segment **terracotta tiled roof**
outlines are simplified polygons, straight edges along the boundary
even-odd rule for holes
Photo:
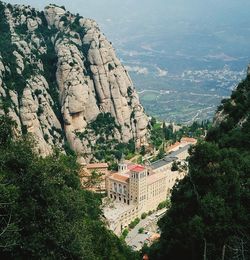
[[[145,167],[144,167],[140,165],[136,165],[130,170],[136,172],[140,172],[145,170]]]
[[[118,174],[116,173],[112,175],[111,178],[115,180],[123,182],[127,182],[129,178],[129,176]]]
[[[181,142],[187,142],[191,143],[195,143],[198,141],[194,138],[186,137],[182,137],[184,138],[181,138]]]
[[[170,151],[178,147],[178,145],[179,147],[181,143],[179,142],[177,142],[172,145],[168,147],[167,146],[167,151]]]
[[[151,242],[152,241],[154,241],[160,238],[160,235],[156,233],[154,234],[150,237]]]
[[[133,164],[129,164],[131,165],[127,165],[128,170],[134,169],[133,168],[137,165]]]
[[[104,168],[108,168],[108,164],[106,163],[90,163],[92,164],[87,164],[86,168],[89,169]]]

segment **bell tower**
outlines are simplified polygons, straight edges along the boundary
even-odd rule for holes
[[[123,153],[120,161],[118,165],[118,172],[122,172],[120,173],[127,171],[128,167],[127,169],[127,163],[125,161],[124,155]]]
[[[140,165],[136,165],[135,167],[131,169],[130,176],[130,198],[134,203],[142,205],[142,207],[145,205],[147,197],[147,172],[146,168]]]

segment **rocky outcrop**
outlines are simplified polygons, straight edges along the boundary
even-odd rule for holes
[[[247,70],[247,76],[250,76],[250,65],[249,63]]]
[[[147,131],[148,119],[140,102],[129,75],[117,57],[111,44],[102,33],[95,21],[71,14],[62,8],[53,5],[47,6],[43,12],[38,12],[30,7],[20,6],[0,5],[5,17],[6,25],[10,28],[6,32],[6,37],[9,36],[9,45],[13,46],[11,62],[0,45],[1,56],[0,61],[0,97],[4,104],[9,103],[2,110],[18,122],[19,131],[28,131],[34,135],[38,143],[38,148],[41,154],[46,155],[50,153],[55,145],[63,149],[66,141],[70,146],[78,155],[88,159],[91,158],[91,150],[98,137],[98,132],[82,138],[83,134],[100,113],[110,113],[115,120],[117,127],[114,138],[121,142],[126,143],[133,138],[137,146],[147,143]],[[21,79],[21,84],[14,82],[10,88],[7,73]]]
[[[227,122],[228,120],[231,121],[231,125],[233,125],[232,121],[235,121],[237,127],[242,127],[242,126],[247,120],[249,116],[249,110],[248,112],[249,104],[248,95],[249,89],[250,63],[247,68],[246,79],[241,82],[235,89],[232,94],[230,98],[222,100],[222,103],[218,108],[213,120],[213,127],[218,127],[223,123]],[[237,116],[238,117],[234,118],[233,114],[236,114]]]

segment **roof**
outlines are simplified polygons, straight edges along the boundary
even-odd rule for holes
[[[129,178],[129,176],[128,175],[124,175],[123,173],[123,175],[116,173],[114,173],[111,177],[111,179],[116,180],[122,182],[127,182]]]
[[[92,164],[87,164],[86,168],[89,169],[104,168],[108,168],[108,164],[106,163],[90,163]]]
[[[182,147],[177,150],[172,152],[168,155],[164,157],[165,158],[159,160],[152,163],[151,162],[151,167],[152,169],[156,169],[168,164],[171,163],[177,159],[178,159],[178,155],[183,152],[188,150],[191,145],[189,144],[188,144],[183,147]]]
[[[168,156],[164,157],[164,158],[151,163],[151,167],[152,169],[156,169],[168,164],[171,163],[177,159],[177,157],[171,157],[173,156],[169,157]]]
[[[111,207],[104,207],[103,210],[104,215],[107,220],[111,222],[116,222],[119,218],[121,216],[125,213],[132,210],[133,209],[135,209],[136,205],[131,204],[129,205],[115,201],[113,201]]]
[[[147,184],[149,185],[160,180],[164,178],[166,178],[166,172],[164,171],[165,172],[154,173],[148,176],[147,179]]]
[[[186,137],[182,137],[181,140],[181,142],[186,142],[195,143],[198,141],[194,138]]]
[[[183,152],[187,150],[188,150],[191,145],[189,144],[188,144],[184,146],[173,152],[172,152],[168,155],[165,157],[178,157],[176,156]]]
[[[173,144],[168,147],[167,150],[169,151],[174,149],[181,145],[181,143],[179,142],[177,142]]]
[[[127,165],[128,170],[131,170],[137,165],[133,164],[129,164],[131,165]]]
[[[135,165],[132,169],[131,167],[131,171],[136,172],[140,172],[145,170],[145,167],[144,167],[140,165]]]

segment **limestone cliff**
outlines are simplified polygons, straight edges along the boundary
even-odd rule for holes
[[[19,131],[32,133],[36,139],[39,152],[43,155],[50,154],[54,146],[64,149],[67,144],[79,155],[90,159],[93,148],[102,134],[98,132],[100,128],[90,129],[98,118],[98,115],[102,114],[114,119],[113,130],[101,137],[108,139],[113,138],[121,143],[126,143],[133,139],[137,145],[144,144],[147,140],[147,131],[148,119],[145,114],[131,80],[127,72],[117,57],[111,44],[100,30],[96,22],[68,12],[63,8],[52,5],[45,7],[44,12],[39,12],[29,6],[9,5],[0,2],[0,28],[1,32],[0,47],[0,113],[6,113],[17,122]]]

